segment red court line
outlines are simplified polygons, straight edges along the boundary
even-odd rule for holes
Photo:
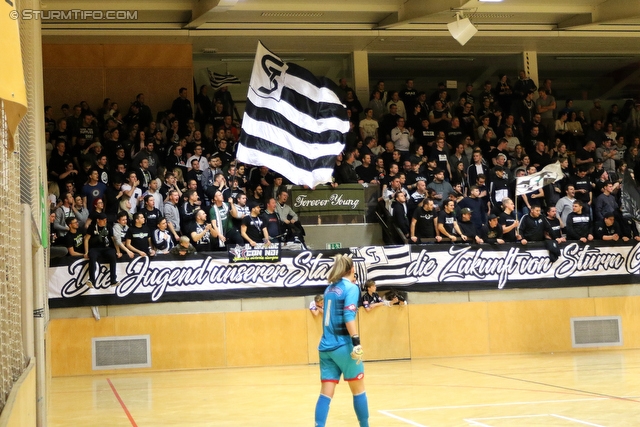
[[[117,391],[115,387],[112,383],[108,377],[107,379],[106,379],[110,386],[115,396],[119,402],[124,411],[127,416],[133,427],[138,427],[135,421]]]

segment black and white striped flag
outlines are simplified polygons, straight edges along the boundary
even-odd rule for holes
[[[251,77],[237,155],[239,161],[259,166],[266,166],[284,176],[295,184],[313,187],[319,184],[330,182],[336,156],[343,151],[349,126],[346,109],[335,93],[337,86],[330,79],[315,77],[307,70],[293,63],[286,63],[267,49],[259,42]]]
[[[224,86],[231,85],[237,85],[241,84],[240,80],[236,76],[227,74],[225,75],[213,72],[211,70],[207,69],[209,76],[210,84],[214,89],[218,89]]]

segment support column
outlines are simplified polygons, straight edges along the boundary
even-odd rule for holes
[[[529,78],[531,78],[538,88],[539,86],[540,88],[539,75],[537,56],[537,51],[523,51],[523,69]],[[534,98],[537,98],[537,92],[534,96]]]
[[[364,107],[366,106],[369,100],[369,96],[370,92],[369,87],[368,51],[354,51],[352,55],[353,67],[354,89],[358,98],[363,106]]]

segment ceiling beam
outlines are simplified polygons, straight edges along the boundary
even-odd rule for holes
[[[622,80],[613,86],[608,90],[597,97],[604,99],[607,99],[612,96],[619,93],[625,86],[632,82],[636,82],[640,75],[640,68],[639,68]]]
[[[429,16],[450,11],[454,9],[464,8],[467,3],[471,3],[467,0],[429,0],[428,2],[423,0],[409,0],[400,6],[397,12],[393,13],[388,17],[379,23],[377,28],[382,29],[391,28],[409,23],[413,21],[424,19]]]
[[[640,16],[640,2],[636,1],[620,0],[608,0],[596,6],[593,16],[593,23],[606,23],[623,20],[627,20],[638,17]]]
[[[199,0],[194,3],[192,14],[191,22],[185,25],[185,28],[192,29],[197,28],[206,23],[214,14],[225,12],[235,6],[238,0]]]

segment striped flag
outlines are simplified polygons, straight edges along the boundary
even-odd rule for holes
[[[538,190],[549,184],[556,182],[564,177],[560,163],[558,162],[546,166],[538,173],[516,178],[516,195],[527,194]]]
[[[259,166],[266,166],[288,178],[292,183],[314,187],[319,184],[330,182],[336,156],[343,151],[349,126],[346,109],[335,93],[337,86],[329,79],[315,77],[307,70],[293,63],[285,63],[259,42],[251,77],[237,155],[239,161]]]
[[[631,175],[630,171],[626,169],[623,179],[621,191],[621,209],[624,216],[631,218],[636,222],[640,221],[640,193],[639,193],[635,182]]]
[[[208,74],[209,74],[210,84],[214,89],[218,89],[224,86],[233,85],[237,85],[241,84],[240,80],[236,76],[227,74],[225,75],[213,72],[207,68]]]

